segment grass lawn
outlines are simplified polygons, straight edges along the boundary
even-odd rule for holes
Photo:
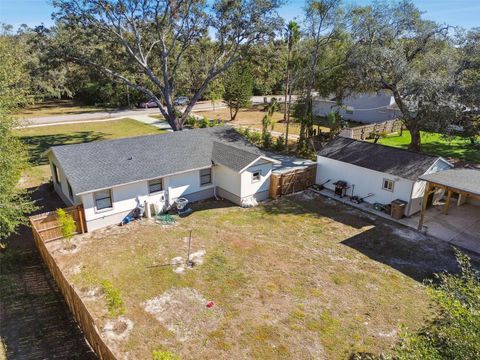
[[[65,115],[86,113],[93,112],[112,110],[110,109],[100,107],[90,106],[83,105],[73,100],[52,100],[34,104],[21,109],[17,114],[13,115],[18,118],[22,118],[43,117],[57,115]]]
[[[447,158],[458,159],[469,162],[480,163],[480,149],[472,146],[469,140],[458,136],[452,137],[444,137],[438,133],[421,132],[422,151],[429,154],[441,156]],[[402,136],[394,135],[386,138],[382,138],[378,141],[381,144],[400,148],[407,149],[411,139],[410,133],[408,131],[404,131]]]
[[[15,133],[24,142],[28,149],[30,156],[31,168],[28,169],[22,180],[22,186],[28,188],[36,186],[48,181],[51,176],[47,159],[40,155],[51,146],[82,143],[110,139],[162,133],[163,131],[153,126],[130,119],[126,118],[118,120],[99,122],[82,123],[25,128],[16,130]]]
[[[148,220],[78,236],[71,241],[74,245],[59,241],[47,243],[67,277],[82,296],[88,308],[97,320],[97,325],[116,353],[132,358],[151,359],[153,351],[167,351],[185,359],[345,359],[355,352],[387,352],[396,341],[403,325],[412,330],[421,327],[432,312],[430,301],[422,280],[443,269],[450,269],[455,260],[448,244],[430,240],[415,232],[379,219],[320,196],[308,192],[265,203],[255,208],[243,209],[222,201],[209,201],[193,204],[194,213],[171,226],[161,226]],[[186,259],[189,229],[193,230],[192,252],[205,251],[202,263],[178,273],[179,268],[169,265],[177,256]],[[212,301],[216,304],[208,309],[206,301]]]
[[[205,116],[211,119],[220,119],[230,124],[234,124],[248,126],[254,129],[262,130],[262,120],[265,115],[263,110],[264,106],[262,105],[256,105],[251,108],[239,110],[235,120],[230,122],[230,112],[228,108],[223,108],[215,110],[203,111],[197,111],[193,113],[196,115]],[[273,115],[274,126],[273,131],[284,133],[286,129],[286,124],[280,122],[283,118],[283,112],[276,111]],[[292,117],[289,128],[289,133],[297,135],[300,133],[300,124],[295,122]],[[319,127],[326,133],[330,129],[323,124]]]

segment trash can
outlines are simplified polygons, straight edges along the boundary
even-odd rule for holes
[[[400,219],[404,217],[406,208],[407,202],[404,201],[399,199],[395,199],[397,200],[392,201],[390,205],[391,205],[391,210],[390,215],[395,219]]]

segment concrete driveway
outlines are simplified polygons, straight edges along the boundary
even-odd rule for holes
[[[439,205],[433,206],[426,211],[424,223],[424,230],[427,234],[463,248],[473,251],[480,254],[480,207],[467,204],[459,206],[451,205],[448,216],[443,214],[443,205]],[[400,222],[412,227],[417,228],[420,215],[418,214],[408,218],[402,219]]]

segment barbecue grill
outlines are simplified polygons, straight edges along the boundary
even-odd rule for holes
[[[336,181],[338,182],[334,183],[335,187],[335,195],[340,197],[344,197],[348,188],[347,182],[343,181]]]

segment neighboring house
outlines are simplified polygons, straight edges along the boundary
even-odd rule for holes
[[[88,143],[52,147],[47,151],[55,190],[68,205],[76,205],[83,204],[86,222],[88,231],[119,223],[130,212],[139,205],[152,204],[159,210],[168,209],[180,196],[194,201],[220,196],[240,205],[253,199],[260,201],[268,198],[272,165],[279,162],[266,156],[233,129],[226,126],[209,128]]]
[[[339,108],[335,98],[327,99],[322,99],[318,98],[314,100],[313,107],[313,114],[317,116],[325,116],[330,112],[338,109],[340,114],[344,119],[364,123],[378,123],[398,118],[401,114],[391,94],[385,91],[381,91],[374,93],[370,93],[354,94],[342,100],[343,106]]]
[[[334,190],[336,181],[345,181],[348,185],[347,195],[351,196],[353,191],[356,196],[363,197],[369,194],[374,194],[365,199],[366,202],[388,204],[397,199],[407,202],[405,214],[409,216],[420,210],[425,187],[425,181],[418,180],[420,176],[453,168],[450,163],[442,158],[367,142],[342,137],[338,137],[317,152],[317,168],[316,183],[321,184],[329,180],[324,186],[329,189]],[[436,200],[443,194],[437,194],[430,201]]]

